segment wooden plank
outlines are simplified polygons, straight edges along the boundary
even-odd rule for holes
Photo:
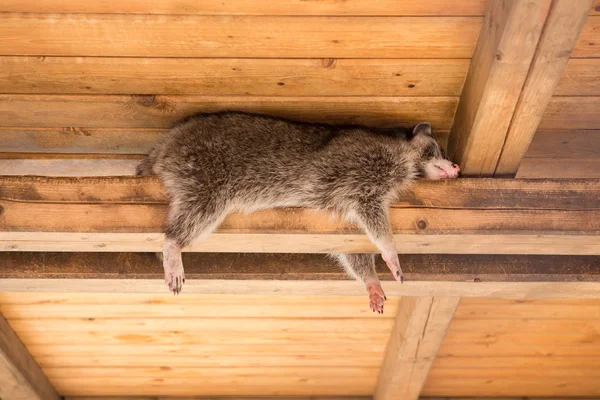
[[[515,108],[495,170],[494,175],[499,176],[514,176],[543,116],[545,110],[553,94],[589,13],[594,0],[581,0],[574,3],[570,0],[553,1],[540,39],[524,85]]]
[[[538,210],[534,209],[514,210],[502,210],[412,208],[391,208],[390,219],[393,231],[399,234],[423,234],[427,235],[447,233],[457,234],[464,233],[473,235],[489,233],[520,234],[538,231],[550,234],[578,234],[589,235],[600,232],[600,210]],[[153,234],[162,231],[166,214],[166,205],[46,203],[25,203],[0,200],[0,232],[51,232],[144,233]],[[338,234],[359,235],[364,234],[356,225],[333,218],[328,219],[326,212],[300,208],[261,210],[251,214],[234,213],[227,216],[215,233],[237,236],[252,234],[297,235],[331,235]],[[133,241],[140,238],[132,236]]]
[[[597,112],[600,107],[600,96],[581,96],[579,97],[553,97],[548,106],[540,123],[539,130],[567,129],[576,130],[579,129],[600,129],[600,113]]]
[[[580,299],[491,299],[465,298],[462,302],[454,317],[455,320],[469,319],[486,320],[491,319],[495,320],[502,319],[512,320],[517,319],[535,320],[539,319],[558,320],[596,320],[600,319],[600,303],[596,300]]]
[[[493,175],[500,155],[513,113],[526,78],[552,1],[545,0],[532,2],[514,1],[490,1],[468,75],[465,84],[449,139],[448,150],[449,157],[461,165],[462,173],[467,176]]]
[[[557,281],[568,282],[587,281],[600,281],[599,256],[550,256],[496,255],[400,254],[400,260],[406,279],[414,281],[459,281],[498,282]],[[162,265],[153,254],[127,253],[75,253],[14,252],[4,253],[0,261],[0,278],[23,279],[27,278],[48,279],[159,279],[163,277]],[[288,254],[185,253],[183,257],[187,279],[221,279],[244,280],[248,279],[277,280],[326,280],[349,279],[335,261],[322,255],[312,254]],[[382,280],[393,280],[384,261],[377,257],[376,268]]]
[[[600,160],[596,159],[578,159],[542,158],[531,158],[525,157],[516,175],[517,178],[532,179],[560,178],[565,179],[596,179],[600,178]]]
[[[499,396],[530,396],[534,397],[579,396],[583,397],[600,396],[600,388],[598,384],[598,377],[590,374],[589,378],[584,374],[580,375],[568,374],[563,371],[556,371],[550,375],[532,375],[533,370],[515,369],[509,377],[510,372],[506,371],[482,370],[473,368],[469,370],[455,371],[451,373],[444,373],[432,370],[429,380],[423,391],[423,396],[442,396],[446,395],[459,396]]]
[[[381,364],[382,354],[364,351],[360,352],[358,347],[349,352],[334,352],[319,354],[308,354],[300,349],[297,354],[282,354],[262,351],[258,357],[254,354],[231,354],[227,348],[223,348],[220,353],[216,353],[212,356],[207,354],[171,355],[160,355],[121,354],[119,349],[111,355],[105,355],[97,346],[91,348],[88,353],[66,355],[62,354],[35,356],[42,368],[57,367],[133,367],[145,367],[160,366],[166,364],[176,367],[210,367],[214,368],[239,366],[259,368],[266,367],[304,367],[319,366],[324,367],[363,366],[369,368],[377,368]],[[94,353],[90,352],[98,350]]]
[[[573,51],[572,57],[579,58],[587,58],[600,57],[600,15],[593,15],[588,17],[587,21],[581,33]]]
[[[600,0],[596,0],[592,9],[590,13],[590,15],[600,15]]]
[[[464,0],[458,3],[451,4],[444,0],[431,0],[426,4],[415,2],[411,0],[385,0],[374,3],[368,0],[355,0],[351,2],[341,2],[334,0],[322,0],[313,4],[295,0],[264,0],[249,2],[242,0],[205,0],[201,3],[191,0],[156,0],[150,4],[144,1],[134,0],[126,0],[113,4],[90,3],[83,0],[64,0],[60,2],[32,0],[5,0],[0,7],[0,12],[72,13],[164,14],[203,15],[363,15],[369,16],[428,15],[434,16],[445,15],[465,16],[470,15],[478,16],[483,15],[486,0]]]
[[[40,128],[0,127],[0,152],[6,153],[11,152],[87,154],[147,154],[166,129],[126,129],[112,128],[108,129],[80,128]]]
[[[581,373],[597,368],[597,361],[594,356],[566,357],[558,357],[552,356],[512,357],[463,357],[459,356],[437,357],[432,368],[443,370],[458,369],[471,369],[475,365],[482,369],[501,369],[508,370],[520,368],[528,368],[542,372],[562,370],[567,374],[570,372]]]
[[[161,57],[319,58],[323,57],[346,58],[471,58],[481,22],[481,17],[354,17],[280,16],[275,18],[267,16],[187,16],[107,14],[35,14],[8,13],[0,15],[0,37],[4,37],[2,55]],[[403,27],[402,34],[398,33],[398,25]]]
[[[67,396],[86,395],[98,396],[127,395],[131,394],[160,396],[165,395],[179,396],[200,395],[212,396],[295,395],[316,395],[321,396],[340,394],[364,396],[369,395],[376,376],[376,369],[336,367],[332,370],[321,368],[308,369],[294,368],[287,372],[282,368],[222,368],[200,369],[181,376],[176,375],[179,370],[162,371],[158,367],[153,374],[146,368],[140,368],[135,372],[133,368],[119,369],[93,369],[89,368],[73,370],[73,374],[53,377],[53,381],[59,390]]]
[[[195,397],[188,397],[184,400],[371,400],[372,396],[316,396],[304,397],[294,396],[290,397],[280,396],[273,397],[275,396],[262,397],[258,396],[244,397],[237,396],[234,398],[221,397],[215,398],[210,398],[205,396]],[[165,396],[157,397],[153,396],[149,397],[136,396],[134,399],[130,396],[110,397],[101,396],[103,397],[77,396],[78,397],[66,397],[65,400],[183,400],[180,398]],[[569,400],[567,399],[556,399],[559,400]]]
[[[394,296],[483,297],[506,298],[586,298],[595,299],[600,298],[599,282],[472,282],[410,281],[401,286],[393,282],[383,282],[382,286],[389,299]],[[187,297],[191,294],[235,295],[320,296],[358,296],[363,305],[355,309],[368,315],[370,311],[364,301],[364,287],[352,281],[325,280],[321,281],[261,280],[236,280],[209,279],[186,281],[185,293]],[[141,293],[165,294],[164,280],[138,279],[0,279],[0,291],[10,293],[34,292],[47,293]],[[220,316],[220,306],[211,311],[205,311],[203,315]],[[130,310],[106,310],[103,306],[100,316],[110,312],[118,312],[127,314]],[[172,315],[188,316],[177,310]],[[77,312],[78,307],[72,307],[73,314]],[[149,308],[146,304],[142,309]]]
[[[4,291],[7,287],[3,285],[0,294],[0,309],[11,322],[28,318],[32,315],[38,315],[40,319],[74,319],[81,318],[98,320],[102,318],[177,318],[181,317],[192,318],[315,318],[321,319],[336,318],[365,318],[390,319],[394,317],[398,302],[398,298],[389,298],[385,315],[377,315],[370,310],[362,292],[365,289],[352,282],[346,282],[362,293],[360,297],[345,294],[338,296],[334,295],[316,296],[288,295],[274,302],[270,295],[245,295],[241,293],[237,296],[188,294],[179,298],[166,295],[164,291],[154,294],[145,293],[99,294],[90,295],[83,292],[67,294],[63,293],[9,293]],[[96,280],[88,280],[93,287]],[[254,304],[250,310],[246,305],[250,303]],[[312,349],[318,352],[327,349]],[[41,314],[30,314],[39,310]],[[137,280],[129,280],[133,285]]]
[[[600,158],[600,130],[552,130],[548,131],[538,131],[534,137],[532,142],[526,154],[526,158],[534,158],[583,159]]]
[[[566,67],[554,93],[555,96],[600,96],[600,59],[596,58],[585,58],[583,59],[571,58],[568,62]]]
[[[2,384],[0,387],[0,397],[7,400],[15,399],[52,400],[59,400],[60,398],[57,392],[41,369],[20,340],[11,328],[5,319],[0,313],[0,380]]]
[[[600,254],[599,235],[595,233],[585,234],[569,234],[540,231],[533,233],[520,233],[498,231],[492,234],[479,233],[425,234],[394,234],[394,240],[399,253],[422,254],[499,254],[596,255]],[[193,252],[250,252],[283,253],[335,253],[339,252],[358,253],[373,253],[378,251],[363,233],[347,234],[323,233],[322,234],[224,233],[216,232],[203,242],[194,242],[183,250]],[[0,251],[51,251],[106,252],[161,252],[164,234],[152,233],[105,233],[35,232],[1,232],[0,237]]]
[[[2,174],[8,176],[35,175],[61,177],[71,177],[92,176],[97,177],[124,176],[124,175],[135,176],[136,168],[140,161],[138,158],[128,159],[36,159],[0,159],[0,170]]]
[[[219,96],[232,95],[293,96],[459,96],[469,65],[469,60],[335,59],[237,59],[147,58],[61,57],[0,57],[0,91],[5,93],[112,94],[156,94],[189,95],[198,94]]]
[[[178,121],[195,113],[234,110],[261,113],[314,122],[362,124],[377,126],[410,126],[423,121],[429,121],[435,129],[449,129],[458,100],[453,97],[296,97],[190,96],[58,95],[0,95],[0,116],[5,126],[20,127],[139,128],[169,128]]]
[[[538,208],[550,210],[596,210],[600,208],[600,182],[596,180],[520,180],[496,179],[462,179],[435,181],[419,180],[412,188],[411,192],[401,198],[392,208],[422,207],[429,208],[460,208],[506,210],[534,209]],[[123,178],[83,178],[1,177],[0,182],[0,199],[15,202],[27,202],[113,204],[166,204],[165,195],[159,180],[153,177]]]
[[[410,298],[405,297],[401,300],[396,318],[396,322],[389,339],[384,360],[381,366],[374,395],[374,400],[395,399],[418,399],[420,393],[444,336],[460,300],[456,297],[444,298],[434,298],[430,297]]]

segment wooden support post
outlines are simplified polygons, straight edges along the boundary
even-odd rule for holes
[[[441,298],[425,297],[404,297],[400,303],[396,319],[387,347],[385,358],[381,368],[375,393],[374,400],[417,400],[448,327],[460,300],[458,297],[445,297]]]
[[[60,397],[39,366],[13,331],[4,317],[0,314],[0,399],[5,400],[59,400]]]
[[[551,0],[490,0],[477,45],[466,80],[448,142],[448,153],[453,160],[460,164],[465,176],[493,175],[501,152],[509,125],[527,75],[551,4]]]
[[[495,172],[495,176],[514,176],[542,118],[544,112],[552,96],[586,20],[594,0],[555,0],[552,6],[526,81],[516,107]]]

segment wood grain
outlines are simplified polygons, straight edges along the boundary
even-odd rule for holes
[[[598,129],[600,126],[600,115],[597,110],[600,109],[600,96],[582,96],[580,97],[553,97],[548,106],[545,112],[539,127],[540,130],[567,129],[573,130],[582,129]]]
[[[387,345],[385,357],[380,370],[374,396],[374,400],[395,399],[414,400],[418,399],[434,359],[455,311],[459,304],[460,299],[455,297],[445,298],[433,298],[429,297],[411,298],[405,297],[400,302],[396,320]]]
[[[77,154],[147,154],[155,143],[166,130],[162,129],[124,129],[114,128],[104,129],[82,128],[40,128],[0,127],[0,153],[15,152]]]
[[[8,400],[13,399],[17,400],[21,399],[44,400],[60,400],[59,395],[21,341],[0,312],[0,380],[2,384],[0,387],[0,397]]]
[[[61,177],[76,177],[89,176],[100,177],[104,176],[108,177],[113,176],[131,176],[135,175],[137,166],[140,162],[138,158],[128,159],[84,159],[20,159],[16,158],[6,159],[0,159],[0,169],[3,175],[10,176],[35,175]]]
[[[5,126],[18,127],[46,127],[113,128],[170,128],[178,121],[194,113],[233,110],[262,113],[276,116],[315,122],[361,124],[377,126],[410,126],[423,121],[429,121],[435,129],[449,129],[458,100],[453,97],[294,97],[192,96],[56,95],[0,95],[0,116]]]
[[[584,59],[571,58],[567,64],[562,76],[558,83],[554,93],[555,96],[600,96],[600,59],[596,58],[582,58]]]
[[[482,297],[507,298],[566,298],[597,299],[600,295],[599,282],[462,282],[410,281],[401,286],[394,282],[383,282],[382,285],[388,297],[395,296]],[[295,295],[314,296],[360,296],[364,305],[360,312],[371,313],[364,299],[364,287],[352,281],[329,280],[325,281],[253,280],[235,280],[208,279],[186,281],[185,291],[186,296],[190,294],[239,295],[268,295],[287,296]],[[45,293],[110,293],[114,294],[149,293],[153,294],[162,293],[167,296],[164,280],[139,279],[0,279],[0,288],[3,292],[14,293],[32,292]],[[220,316],[218,306],[209,316]],[[74,307],[72,312],[76,313],[78,307]],[[104,313],[103,307],[100,312]]]
[[[600,256],[548,256],[498,255],[400,254],[400,261],[406,279],[412,281],[503,282],[528,282],[532,281],[555,282],[600,281],[600,270],[596,267],[600,262]],[[126,253],[11,252],[4,254],[0,261],[0,279],[161,279],[163,275],[162,263],[152,254]],[[184,253],[183,258],[187,279],[264,280],[336,280],[350,279],[335,261],[323,255],[312,254],[206,253]],[[376,269],[381,280],[392,280],[393,278],[383,260],[376,257]]]
[[[199,395],[215,396],[258,395],[262,396],[275,395],[335,395],[341,393],[348,395],[368,395],[376,378],[376,369],[337,367],[332,375],[328,369],[320,368],[294,368],[288,372],[281,368],[236,368],[203,369],[189,370],[185,375],[177,376],[178,370],[162,371],[157,367],[154,373],[149,368],[139,368],[137,372],[127,367],[127,376],[122,375],[125,369],[75,369],[71,375],[67,369],[63,375],[52,376],[52,380],[58,389],[67,396],[88,395],[104,396],[117,395],[128,395],[133,392],[139,395],[165,395],[180,396]]]
[[[206,96],[247,95],[270,96],[459,96],[469,65],[469,60],[335,59],[268,59],[118,58],[90,57],[0,57],[0,91],[4,93],[108,94],[185,95],[202,94]]]
[[[406,0],[386,0],[375,2],[367,0],[355,0],[351,2],[341,2],[334,0],[323,0],[316,2],[307,2],[296,0],[256,0],[252,2],[241,0],[205,0],[200,3],[192,0],[157,0],[150,3],[138,0],[126,0],[115,3],[92,3],[82,0],[45,1],[37,0],[5,0],[0,7],[0,11],[5,12],[68,13],[99,13],[138,14],[229,15],[364,15],[368,16],[429,15],[433,16],[446,15],[454,15],[458,16],[473,15],[478,16],[483,15],[485,0],[462,0],[461,2],[449,3],[445,0],[430,0],[427,4]]]
[[[549,130],[547,131],[538,131],[534,137],[532,142],[526,154],[526,158],[547,158],[570,159],[587,159],[600,158],[600,130]]]
[[[560,178],[565,179],[596,179],[600,178],[600,160],[596,159],[575,159],[569,158],[565,159],[557,158],[531,158],[525,157],[516,175],[517,178],[530,179]]]
[[[553,94],[582,28],[587,18],[594,0],[581,0],[574,3],[569,0],[557,0],[552,3],[543,31],[541,35],[523,87],[510,122],[503,146],[494,171],[494,176],[514,176],[543,116],[545,110]]]
[[[590,234],[600,231],[600,210],[571,211],[559,210],[493,210],[406,208],[393,208],[389,214],[393,232],[400,234],[480,234],[501,232],[514,234],[544,231],[549,234],[571,233]],[[166,215],[166,205],[92,204],[66,204],[9,202],[0,200],[2,211],[0,218],[0,232],[37,232],[118,233],[146,233],[150,235],[162,231]],[[274,209],[255,212],[249,215],[233,213],[226,217],[215,233],[237,236],[254,234],[295,235],[333,235],[337,234],[361,235],[362,231],[356,225],[329,217],[330,213],[305,209]]]
[[[571,57],[580,58],[587,58],[600,57],[600,15],[593,15],[589,16],[576,44]]]
[[[490,1],[488,7],[457,111],[448,143],[448,153],[451,159],[460,164],[462,172],[467,176],[493,175],[495,170],[514,111],[529,70],[552,1],[545,0],[532,2],[512,1]]]
[[[571,210],[596,210],[600,208],[600,188],[597,180],[520,180],[495,178],[493,179],[459,179],[435,181],[421,180],[415,183],[410,192],[400,198],[393,208],[461,208],[502,210],[526,209]],[[118,178],[76,178],[14,177],[1,177],[0,182],[0,200],[19,202],[113,204],[167,204],[162,184],[154,177]]]
[[[357,58],[471,58],[481,22],[480,17],[340,17],[196,16],[188,16],[105,14],[34,14],[8,13],[0,15],[0,37],[3,37],[3,55],[158,57],[203,57],[308,58],[312,57]],[[399,35],[398,26],[404,27]]]

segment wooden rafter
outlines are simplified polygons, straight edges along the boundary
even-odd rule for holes
[[[458,107],[448,143],[448,153],[453,160],[460,164],[465,176],[493,175],[501,152],[511,119],[524,84],[545,22],[552,2],[551,0],[528,1],[512,0],[490,0],[486,13]]]
[[[572,0],[554,0],[528,75],[519,99],[507,133],[505,142],[494,175],[505,176],[514,176],[539,124],[564,70],[593,4],[595,0],[582,0],[573,2]]]
[[[0,313],[0,398],[4,400],[59,400],[60,397],[41,369],[11,328],[5,318]]]
[[[388,343],[384,360],[382,364],[375,393],[374,400],[417,400],[449,325],[460,300],[458,297],[435,298],[431,297],[404,297],[399,305],[395,323]]]

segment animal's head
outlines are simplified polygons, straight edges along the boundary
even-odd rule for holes
[[[409,144],[418,154],[418,165],[420,174],[423,178],[434,180],[459,177],[460,167],[447,159],[443,148],[440,146],[432,132],[430,123],[426,122],[422,122],[415,126],[413,130],[408,133],[406,138]]]

